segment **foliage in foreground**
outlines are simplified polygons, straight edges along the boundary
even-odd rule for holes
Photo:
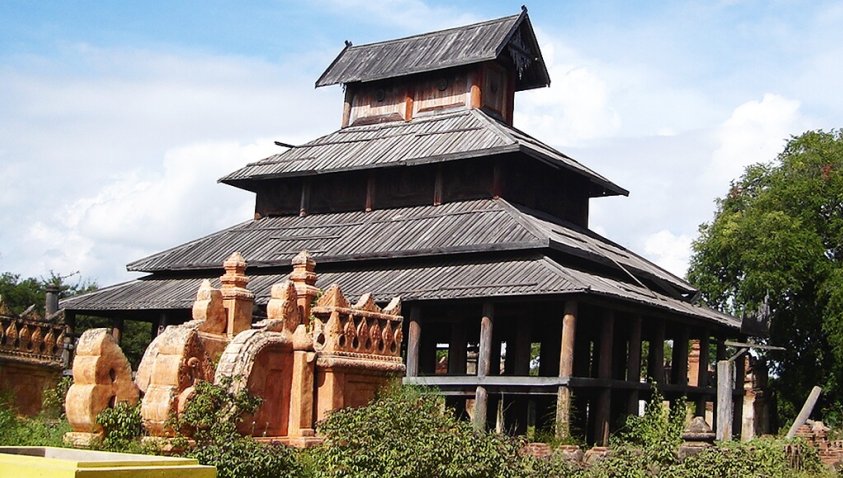
[[[183,414],[173,424],[176,430],[192,430],[195,441],[195,446],[187,448],[185,455],[196,459],[203,464],[217,466],[218,478],[279,478],[304,476],[304,469],[297,457],[297,451],[279,444],[264,443],[238,433],[237,425],[244,417],[255,412],[260,405],[260,400],[244,390],[237,392],[230,392],[231,381],[226,380],[221,385],[202,381],[196,384],[194,397],[189,402]]]
[[[412,389],[394,387],[366,407],[335,412],[318,427],[327,440],[323,445],[306,451],[295,450],[281,445],[265,444],[239,434],[236,428],[239,421],[255,411],[260,402],[245,392],[231,393],[228,384],[218,385],[202,382],[197,384],[195,398],[181,417],[172,424],[180,430],[193,430],[197,443],[184,454],[216,467],[220,478],[280,477],[361,478],[386,476],[405,477],[484,478],[488,477],[563,478],[817,478],[834,476],[822,467],[814,450],[798,441],[789,443],[801,448],[801,463],[793,468],[784,452],[785,440],[777,439],[724,443],[680,462],[677,453],[685,420],[684,405],[680,402],[668,410],[657,397],[641,417],[630,418],[612,445],[612,456],[587,468],[567,461],[559,450],[548,459],[539,459],[519,453],[524,442],[492,432],[475,432],[468,423],[455,418],[453,411],[444,407],[442,398]],[[69,430],[67,423],[42,416],[31,419],[18,418],[4,402],[0,401],[0,445],[61,446],[62,434]],[[101,414],[99,420],[106,432],[105,439],[95,447],[114,451],[155,453],[154,449],[140,445],[138,408],[123,404]]]
[[[710,305],[738,316],[756,311],[766,301],[771,319],[770,342],[787,349],[770,355],[772,370],[779,380],[772,382],[780,400],[780,412],[785,420],[792,419],[813,386],[819,385],[824,388],[819,407],[826,422],[836,426],[843,423],[843,386],[839,379],[843,374],[843,130],[829,131],[810,131],[791,139],[774,163],[749,165],[741,177],[733,182],[727,195],[718,201],[718,207],[713,221],[700,226],[700,237],[694,242],[689,278]]]
[[[490,433],[475,432],[469,423],[457,419],[452,410],[445,408],[442,397],[423,393],[413,388],[394,387],[365,408],[337,410],[319,425],[319,433],[325,437],[325,443],[312,451],[318,477],[327,478],[352,477],[447,477],[451,478],[519,476],[519,455],[520,443],[508,437]]]
[[[0,446],[63,446],[63,434],[71,430],[66,421],[49,418],[43,415],[35,418],[18,417],[14,408],[7,397],[0,397]]]

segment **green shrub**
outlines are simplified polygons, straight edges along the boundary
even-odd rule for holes
[[[5,446],[63,446],[63,437],[66,432],[70,431],[70,427],[65,420],[49,419],[42,416],[32,418],[18,417],[13,407],[11,407],[8,400],[0,398],[0,445]]]
[[[47,417],[52,418],[61,418],[65,416],[65,402],[67,393],[73,382],[72,377],[68,376],[62,376],[57,383],[55,387],[45,390],[43,394],[42,405],[42,414]]]
[[[399,478],[428,477],[466,478],[471,477],[501,477],[522,476],[522,461],[518,453],[522,443],[501,435],[474,431],[468,422],[457,420],[452,410],[445,408],[442,397],[423,393],[418,390],[399,386],[390,389],[366,407],[334,411],[317,428],[325,440],[324,444],[311,451],[316,476],[325,478],[354,477],[381,477],[386,476]]]
[[[702,478],[714,475],[725,478],[786,478],[832,476],[831,472],[822,465],[814,448],[800,441],[769,438],[761,438],[746,442],[721,442],[697,455],[690,457],[672,470],[671,477],[686,478]],[[793,469],[784,450],[788,442],[801,448],[802,463],[799,469]]]
[[[245,390],[235,393],[230,392],[231,380],[224,380],[220,385],[202,381],[198,382],[195,387],[195,394],[188,402],[183,414],[172,421],[173,428],[182,431],[192,431],[195,445],[186,448],[185,456],[195,458],[202,464],[216,466],[219,478],[273,478],[298,477],[302,476],[303,470],[295,451],[284,445],[258,442],[254,438],[241,436],[237,430],[237,424],[247,415],[254,413],[260,405],[260,399],[250,394]],[[184,437],[179,438],[186,444]]]
[[[143,433],[142,420],[140,412],[141,404],[131,405],[125,402],[118,402],[114,408],[107,408],[98,414],[96,422],[104,428],[104,437],[101,443],[94,446],[109,451],[126,452],[136,452],[147,451],[139,446],[139,439]]]

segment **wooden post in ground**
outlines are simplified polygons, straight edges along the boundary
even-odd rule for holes
[[[822,389],[818,386],[814,386],[807,399],[786,436],[787,439],[792,439],[795,435],[798,429],[808,418],[818,399]]]
[[[564,308],[564,312],[561,339],[560,355],[559,378],[570,378],[573,370],[574,356],[574,349],[576,330],[577,302],[573,301],[566,301]],[[567,385],[558,386],[557,399],[556,422],[556,437],[562,439],[570,437],[571,388]]]
[[[484,303],[481,317],[477,371],[477,377],[485,377],[489,375],[491,367],[492,345],[494,311],[492,303]],[[488,394],[486,388],[479,384],[476,389],[475,398],[473,422],[474,428],[478,430],[485,430],[488,412]]]
[[[598,365],[598,378],[605,380],[611,379],[614,330],[614,313],[610,310],[606,310],[603,315],[601,327],[600,341],[598,345],[599,352]],[[606,446],[608,443],[609,431],[609,418],[611,414],[611,390],[607,385],[599,390],[596,405],[594,427],[594,434],[595,444],[599,446]]]
[[[717,364],[717,402],[716,425],[716,440],[728,441],[732,438],[733,410],[734,368],[733,362],[728,360],[719,360]]]
[[[696,386],[700,388],[706,388],[709,386],[708,375],[709,351],[709,334],[708,330],[705,330],[698,343],[699,351],[698,361],[697,380]],[[702,394],[697,400],[695,406],[695,416],[705,416],[705,408],[707,400]]]

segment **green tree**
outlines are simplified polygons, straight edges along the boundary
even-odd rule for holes
[[[20,314],[30,306],[35,304],[35,310],[43,315],[45,304],[45,288],[50,285],[58,287],[60,298],[67,297],[96,290],[97,286],[95,282],[79,279],[74,283],[68,280],[79,273],[64,275],[50,271],[48,277],[34,278],[36,277],[23,278],[18,274],[8,272],[0,273],[0,296],[7,307],[15,314]]]
[[[840,420],[843,391],[839,378],[843,372],[843,131],[811,131],[791,139],[775,162],[748,166],[742,177],[732,182],[728,195],[719,200],[714,221],[701,225],[699,237],[694,243],[688,279],[700,289],[708,303],[722,310],[739,316],[757,309],[766,299],[771,317],[770,342],[788,350],[770,355],[775,386],[780,396],[780,411],[786,416],[793,416],[812,386],[819,385],[825,389],[820,409],[826,420]]]

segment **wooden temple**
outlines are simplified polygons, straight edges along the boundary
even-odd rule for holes
[[[379,297],[401,296],[405,318],[402,349],[406,364],[405,383],[437,387],[459,411],[466,413],[476,424],[524,434],[529,428],[554,430],[558,436],[577,435],[601,445],[627,414],[636,413],[650,394],[649,377],[668,400],[686,396],[700,415],[716,400],[708,357],[725,358],[725,339],[741,338],[740,321],[699,304],[694,286],[587,228],[590,199],[629,193],[592,169],[512,126],[515,92],[549,86],[550,79],[525,8],[519,14],[462,27],[372,44],[346,46],[317,81],[315,86],[344,85],[341,129],[304,144],[290,147],[222,177],[219,181],[256,194],[254,219],[128,264],[128,270],[149,273],[145,277],[62,302],[71,326],[74,314],[93,314],[121,320],[144,320],[154,327],[188,321],[197,286],[207,278],[218,288],[219,264],[235,250],[244,256],[258,314],[265,313],[271,286],[289,275],[291,258],[305,249],[318,261],[320,288],[336,282],[350,298],[372,291]]]

